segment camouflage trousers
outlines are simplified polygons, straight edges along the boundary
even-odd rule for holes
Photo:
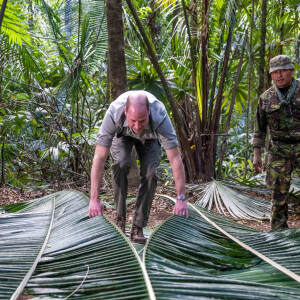
[[[272,144],[269,151],[269,155],[267,165],[267,169],[266,182],[271,191],[271,229],[281,229],[288,228],[287,222],[288,220],[288,194],[290,187],[292,170],[298,170],[300,166],[300,143],[289,144],[285,143],[272,141]]]

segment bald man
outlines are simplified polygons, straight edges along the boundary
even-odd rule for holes
[[[114,195],[117,217],[117,225],[125,234],[126,212],[126,201],[128,184],[127,177],[131,163],[131,155],[132,147],[135,146],[140,163],[140,185],[137,197],[135,211],[132,228],[130,234],[130,239],[134,242],[143,244],[147,241],[143,233],[143,229],[147,224],[157,184],[157,178],[156,171],[161,159],[161,141],[165,150],[171,166],[175,183],[177,195],[177,201],[173,209],[173,213],[181,216],[188,217],[188,208],[185,196],[185,176],[184,169],[178,147],[178,143],[176,134],[164,105],[153,94],[143,91],[129,91],[119,96],[110,106],[104,118],[97,137],[97,144],[93,161],[91,176],[91,196],[89,208],[89,216],[94,217],[103,214],[103,206],[99,199],[99,193],[104,171],[105,163],[110,151],[114,162],[112,167]]]

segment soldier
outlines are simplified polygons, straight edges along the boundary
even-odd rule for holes
[[[268,159],[266,166],[266,182],[271,191],[271,229],[275,230],[288,228],[287,222],[288,218],[288,206],[287,199],[290,186],[292,171],[300,165],[300,82],[293,77],[294,69],[291,58],[285,55],[279,55],[270,60],[270,68],[269,72],[274,83],[272,87],[267,90],[260,96],[257,108],[256,121],[255,119],[253,141],[254,151],[253,164],[256,171],[261,172],[262,170],[261,147],[264,147],[267,130],[269,130],[270,136],[270,143]]]

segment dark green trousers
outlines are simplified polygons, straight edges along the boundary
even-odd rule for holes
[[[288,228],[287,222],[288,220],[288,194],[290,187],[291,179],[291,175],[293,170],[299,169],[300,163],[300,143],[291,144],[279,142],[272,141],[271,146],[269,151],[269,155],[267,167],[267,173],[266,182],[271,191],[271,221],[270,219],[272,229],[281,229]]]
[[[127,178],[131,164],[131,155],[132,147],[135,146],[139,161],[140,161],[140,184],[136,202],[135,211],[133,222],[137,226],[142,228],[146,226],[149,218],[151,208],[157,185],[157,176],[156,171],[161,159],[161,152],[162,154],[161,145],[157,139],[145,140],[144,144],[140,140],[127,136],[115,136],[112,143],[111,152],[114,162],[112,168],[113,178],[114,198],[116,206],[116,211],[118,216],[126,217],[126,200],[127,196],[128,180]]]

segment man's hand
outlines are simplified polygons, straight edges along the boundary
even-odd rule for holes
[[[262,171],[262,165],[261,152],[260,148],[256,147],[254,148],[253,165],[254,167],[257,172],[261,173]]]
[[[109,153],[110,148],[108,147],[97,145],[96,147],[94,156],[93,161],[91,173],[91,188],[89,210],[89,216],[90,218],[101,215],[103,213],[104,209],[102,204],[99,200],[99,196],[100,184],[102,181],[104,170],[105,163]]]
[[[89,217],[92,218],[96,216],[97,216],[101,215],[104,211],[104,208],[101,202],[96,200],[91,200],[89,206]]]
[[[188,218],[188,205],[186,201],[184,200],[180,200],[178,199],[173,209],[173,214],[180,215],[178,216],[183,216]]]
[[[179,151],[179,149],[177,145],[176,147],[169,149],[165,150],[168,158],[170,162],[173,174],[174,182],[175,180],[176,191],[177,195],[185,195],[185,172],[184,168]],[[173,209],[173,213],[180,216],[184,216],[188,218],[188,206],[186,201],[184,200],[177,199],[177,201]]]

